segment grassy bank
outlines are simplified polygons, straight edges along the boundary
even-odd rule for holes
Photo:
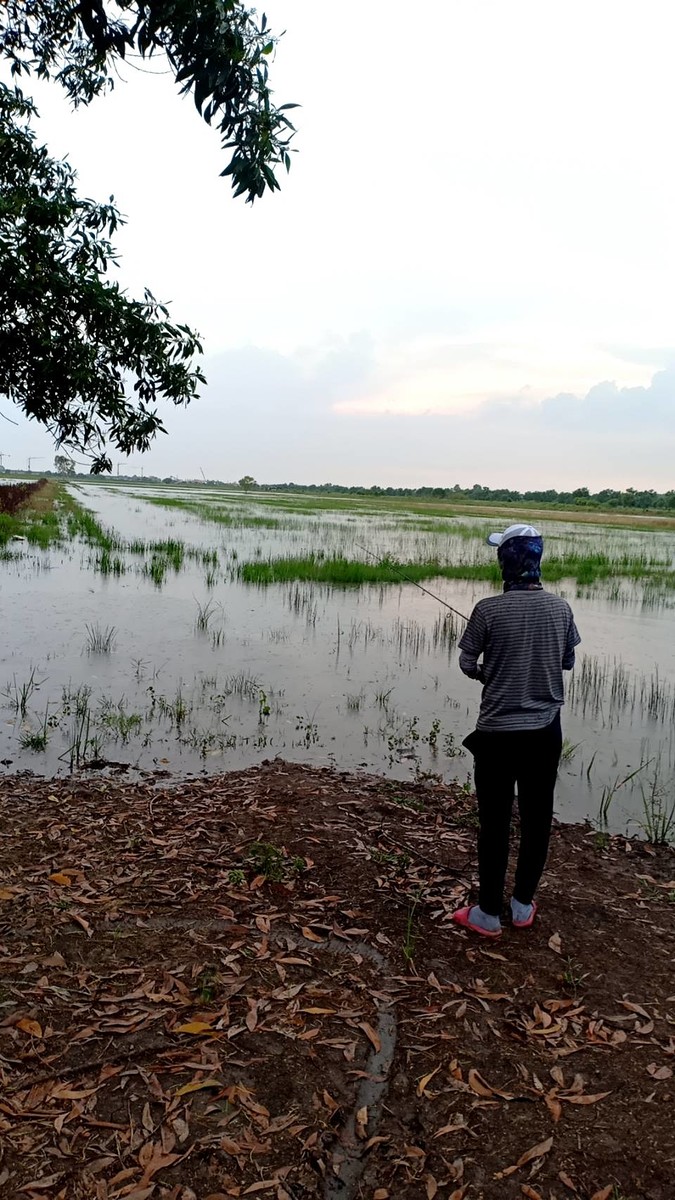
[[[5,547],[14,538],[25,538],[30,544],[45,548],[61,539],[61,524],[57,510],[57,502],[62,498],[62,490],[54,481],[47,481],[34,487],[13,512],[0,512],[0,546]]]

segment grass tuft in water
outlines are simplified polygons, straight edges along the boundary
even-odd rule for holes
[[[101,626],[97,624],[93,625],[86,625],[86,634],[85,649],[87,653],[94,654],[109,654],[114,647],[117,635],[117,631],[115,626]]]
[[[104,549],[97,558],[95,562],[95,569],[100,573],[104,575],[112,575],[119,576],[125,573],[126,569],[123,559],[117,554],[112,554],[109,549]]]
[[[248,699],[257,703],[261,689],[261,685],[256,677],[245,671],[240,671],[226,678],[223,688],[223,693],[228,696],[231,695],[236,695],[243,699]]]
[[[20,740],[21,749],[26,749],[35,752],[42,752],[46,750],[48,745],[50,724],[54,723],[49,721],[49,704],[47,704],[41,727],[34,730],[24,730],[21,735]]]
[[[37,668],[31,667],[29,677],[23,681],[18,681],[15,673],[1,693],[9,706],[24,718],[26,714],[29,700],[33,694],[46,680],[37,678]]]
[[[197,601],[197,615],[195,621],[195,627],[197,632],[202,633],[208,633],[211,621],[216,611],[217,606],[214,601],[208,600],[204,605]]]

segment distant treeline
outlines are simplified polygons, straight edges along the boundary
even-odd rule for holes
[[[632,488],[624,490],[604,489],[593,494],[586,488],[579,488],[573,491],[558,491],[554,489],[519,491],[511,489],[494,489],[477,484],[470,488],[463,488],[457,484],[449,488],[437,487],[404,488],[385,487],[348,487],[330,483],[317,485],[302,485],[291,483],[255,486],[261,491],[292,492],[301,491],[305,493],[394,497],[458,501],[488,501],[504,503],[524,503],[562,507],[570,506],[593,509],[617,508],[660,509],[675,509],[675,490],[659,493],[652,489],[642,491]]]
[[[608,509],[675,510],[675,488],[660,494],[653,489],[641,490],[630,487],[624,490],[604,489],[594,493],[583,487],[570,491],[558,491],[554,489],[521,491],[503,488],[494,489],[477,484],[468,489],[456,484],[451,487],[426,487],[413,488],[368,486],[346,486],[332,483],[316,484],[283,483],[263,484],[252,481],[251,489],[260,492],[288,492],[327,495],[416,498],[420,499],[474,502],[522,503],[560,507],[576,507],[590,509]],[[74,470],[71,477],[83,478],[90,482],[155,484],[239,488],[236,482],[217,479],[180,479],[174,476],[162,477],[152,475],[122,474],[97,478]],[[8,480],[15,472],[4,470],[0,476]],[[45,472],[50,478],[56,473]]]

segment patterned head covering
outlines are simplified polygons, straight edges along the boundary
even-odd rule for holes
[[[504,582],[504,591],[541,589],[541,559],[543,552],[543,537],[511,537],[498,547],[498,557]]]

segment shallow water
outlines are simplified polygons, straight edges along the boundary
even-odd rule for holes
[[[243,519],[263,516],[280,521],[279,528],[217,525],[178,510],[156,507],[127,489],[90,485],[73,493],[122,539],[182,540],[187,547],[218,551],[220,567],[209,580],[202,563],[189,559],[158,588],[141,570],[142,558],[123,553],[126,574],[103,576],[94,569],[97,552],[80,542],[46,552],[31,550],[0,566],[6,634],[0,655],[1,721],[0,750],[4,771],[31,769],[41,774],[67,772],[78,757],[181,772],[229,770],[275,756],[386,773],[402,779],[429,771],[467,780],[472,762],[461,750],[461,739],[475,723],[480,689],[460,673],[442,607],[409,584],[346,591],[299,584],[252,588],[233,578],[232,570],[241,559],[313,551],[359,555],[356,543],[406,559],[461,555],[483,562],[489,552],[478,535],[470,541],[456,526],[483,529],[490,521],[433,521],[433,531],[406,527],[406,514],[343,510],[293,511],[286,496],[282,507],[220,493],[217,505]],[[633,782],[618,787],[608,815],[614,829],[642,819],[642,790],[654,778],[674,796],[675,613],[667,593],[645,604],[645,589],[638,583],[609,581],[611,588],[579,589],[571,582],[553,587],[572,602],[583,641],[563,720],[570,751],[561,768],[557,807],[563,819],[595,818],[602,793],[644,764]],[[675,536],[548,523],[545,532],[555,554],[566,539],[619,553],[645,553],[672,564]],[[440,579],[424,585],[464,613],[491,590],[490,584]],[[116,627],[111,653],[87,653],[87,626]],[[46,723],[48,739],[45,751],[22,749],[20,740]],[[14,709],[33,668],[35,687],[27,698],[25,715]],[[213,609],[207,631],[196,630],[198,604]],[[213,493],[196,488],[189,500],[214,503]]]

